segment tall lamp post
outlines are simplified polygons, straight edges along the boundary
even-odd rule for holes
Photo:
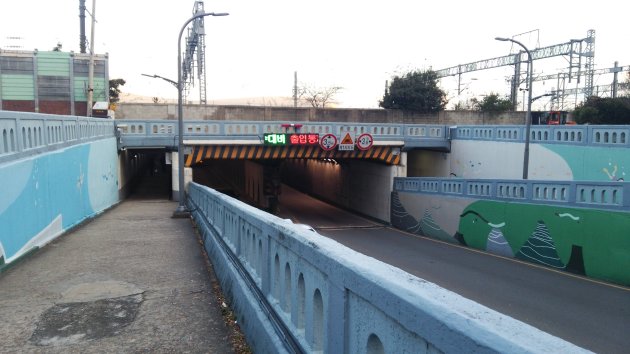
[[[155,75],[141,74],[143,76],[154,78],[159,78],[171,84],[177,88],[178,87],[178,83],[170,79],[154,74]]]
[[[528,100],[526,118],[525,150],[524,153],[523,170],[523,174],[522,179],[528,179],[529,155],[530,134],[531,126],[531,114],[532,94],[533,72],[533,61],[531,53],[525,45],[518,41],[510,38],[496,37],[495,40],[502,41],[509,41],[514,43],[520,46],[524,49],[528,56]]]
[[[185,202],[184,177],[184,162],[183,139],[183,118],[182,93],[183,89],[182,84],[182,79],[181,38],[184,31],[188,24],[197,19],[207,16],[226,16],[230,14],[226,13],[213,13],[199,12],[185,22],[180,30],[178,38],[178,59],[177,57],[178,73],[177,87],[178,91],[178,183],[179,192],[178,192],[179,204],[172,217],[188,217],[188,211]]]

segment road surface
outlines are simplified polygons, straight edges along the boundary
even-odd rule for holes
[[[283,186],[278,215],[296,222],[311,225],[321,234],[337,241],[357,251],[397,267],[420,278],[427,280],[481,304],[587,349],[601,353],[630,353],[630,288],[596,281],[512,259],[500,257],[480,251],[409,234],[335,207]]]

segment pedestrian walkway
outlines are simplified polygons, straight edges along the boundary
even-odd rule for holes
[[[190,220],[170,218],[178,204],[164,199],[131,198],[53,242],[15,266],[0,275],[0,353],[208,353],[232,353],[228,329],[221,314],[221,308],[213,291],[214,275],[208,269],[198,240]]]

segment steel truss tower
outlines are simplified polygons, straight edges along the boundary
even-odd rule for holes
[[[195,66],[199,87],[200,96],[199,98],[200,104],[207,104],[206,89],[205,54],[205,36],[204,17],[196,18],[192,23],[192,27],[188,29],[188,34],[186,38],[186,47],[183,54],[182,71],[182,81],[184,82],[183,95],[185,101],[189,94],[191,86],[194,86],[195,77],[194,72]],[[195,1],[193,9],[193,16],[204,11],[204,6],[203,1]]]
[[[580,76],[585,75],[585,87],[583,91],[588,98],[594,91],[593,85],[594,67],[594,56],[595,30],[589,30],[587,33],[587,38],[574,40],[564,43],[531,50],[532,60],[542,59],[565,55],[569,55],[569,72],[567,76],[570,83],[572,78],[577,77],[578,83],[580,82]],[[511,100],[516,104],[517,100],[518,86],[522,83],[526,81],[524,76],[526,71],[522,71],[521,63],[527,63],[527,54],[523,51],[518,52],[520,53],[473,62],[439,70],[435,70],[438,78],[450,76],[458,76],[458,87],[461,83],[461,75],[470,72],[495,68],[503,66],[514,65],[514,75],[511,81]],[[564,92],[558,92],[558,96],[564,96]],[[584,61],[584,66],[582,66],[582,58],[586,58]],[[564,89],[564,83],[562,83],[562,89]]]

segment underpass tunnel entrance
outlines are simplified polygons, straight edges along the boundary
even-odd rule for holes
[[[128,149],[119,152],[119,192],[121,198],[158,199],[169,199],[171,194],[172,176],[170,163],[171,159],[171,153],[162,149]]]
[[[282,184],[288,185],[302,192],[316,197],[322,200],[389,223],[390,213],[390,202],[393,178],[406,176],[406,154],[401,152],[399,147],[379,146],[367,151],[326,151],[316,146],[294,148],[258,146],[197,146],[187,157],[187,166],[193,167],[192,180],[220,191],[264,210],[274,213],[282,194]]]

